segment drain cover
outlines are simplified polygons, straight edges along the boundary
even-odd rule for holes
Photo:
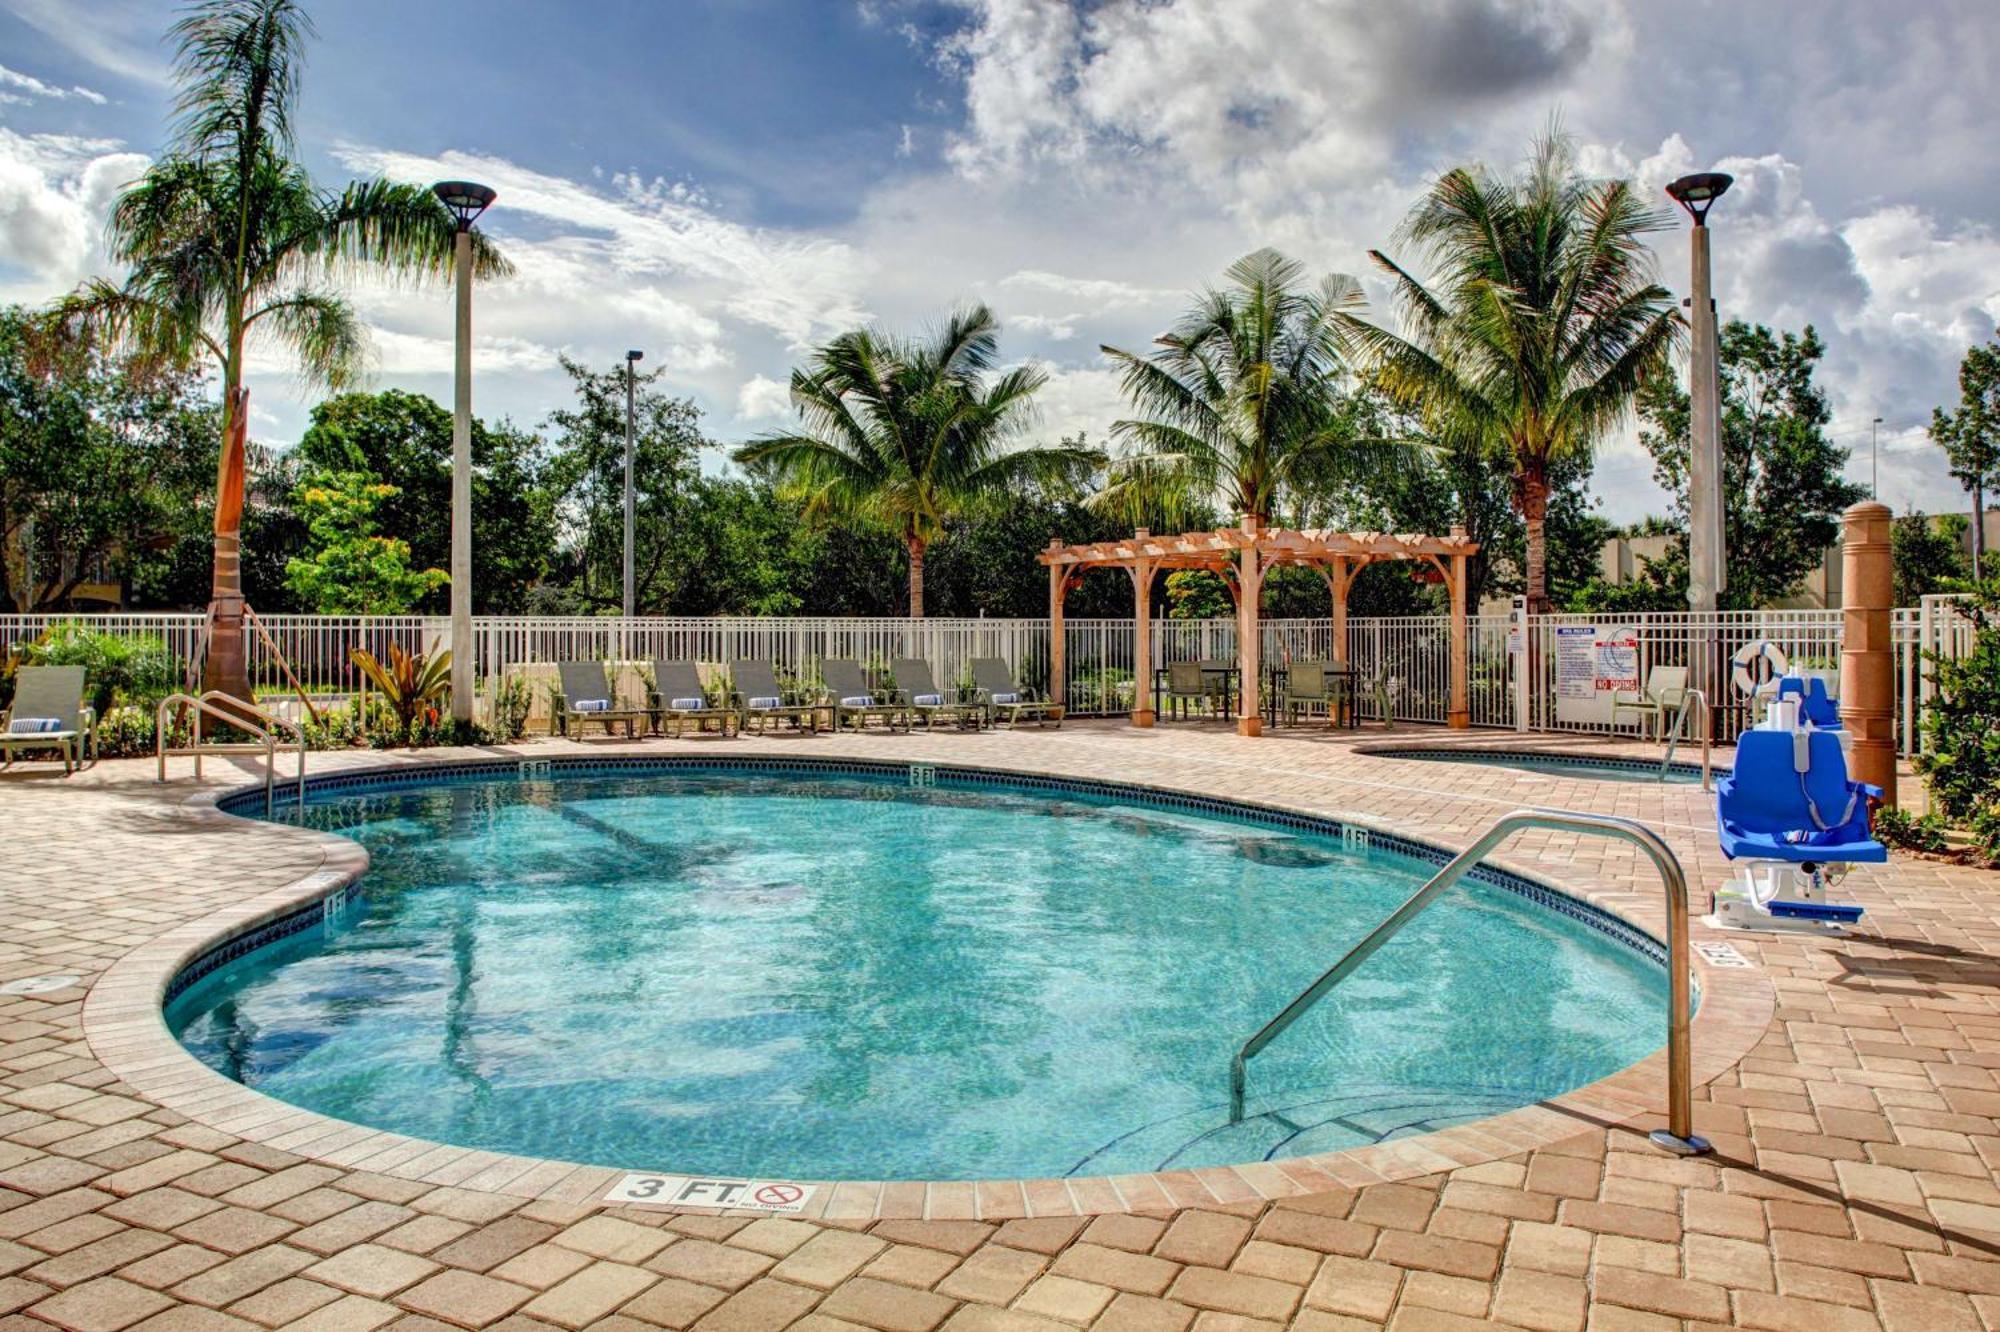
[[[72,975],[49,975],[19,979],[0,985],[0,996],[33,995],[73,987],[80,983],[80,978]]]

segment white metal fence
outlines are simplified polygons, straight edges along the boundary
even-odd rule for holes
[[[895,657],[923,657],[942,683],[965,679],[973,657],[1002,657],[1032,687],[1048,688],[1050,622],[1045,619],[922,619],[702,617],[477,617],[472,648],[476,675],[489,686],[512,668],[579,658],[642,664],[657,659],[717,662],[754,657],[797,672],[825,659],[855,659],[880,671]],[[1474,726],[1605,732],[1609,725],[1563,721],[1555,709],[1555,634],[1559,627],[1592,623],[1632,627],[1638,637],[1641,675],[1656,665],[1689,665],[1697,679],[1724,679],[1729,655],[1753,639],[1773,642],[1801,667],[1836,669],[1841,635],[1840,611],[1797,610],[1613,616],[1473,616],[1469,622],[1469,707]],[[1449,702],[1449,625],[1441,616],[1350,619],[1349,659],[1358,672],[1357,705],[1363,718],[1443,723]],[[302,685],[317,696],[353,693],[361,684],[349,652],[357,646],[383,657],[392,643],[415,653],[448,641],[448,620],[429,617],[340,617],[263,616],[263,627]],[[1128,619],[1065,620],[1065,697],[1076,714],[1115,714],[1131,707],[1135,672],[1132,624]],[[1922,606],[1895,611],[1899,732],[1904,753],[1918,747],[1922,708],[1932,693],[1925,650],[1955,655],[1970,647],[1970,624],[1940,597],[1926,597]],[[185,669],[199,652],[203,617],[199,612],[92,615],[0,616],[0,645],[17,643],[73,619],[114,634],[156,637]],[[1152,636],[1155,668],[1176,660],[1228,660],[1237,655],[1234,620],[1164,621]],[[1263,623],[1264,661],[1323,660],[1334,655],[1329,619],[1280,619]],[[251,630],[247,646],[252,681],[261,691],[289,691],[283,667],[260,635]],[[1717,739],[1731,738],[1748,721],[1744,701],[1724,688],[1711,691]]]

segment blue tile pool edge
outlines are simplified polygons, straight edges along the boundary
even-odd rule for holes
[[[1123,800],[1153,808],[1226,817],[1244,822],[1337,838],[1350,831],[1366,835],[1367,843],[1436,867],[1446,865],[1458,852],[1368,826],[1242,800],[1202,796],[1144,784],[1020,772],[963,765],[798,756],[739,757],[634,755],[525,759],[443,761],[415,767],[378,768],[307,778],[306,791],[384,791],[508,779],[519,781],[649,772],[887,777],[906,776],[912,767],[930,768],[936,785],[966,789],[993,787],[1069,792]],[[243,926],[196,950],[168,979],[160,1000],[162,1010],[212,972],[257,950],[334,918],[356,888],[345,880],[309,900]],[[1482,864],[1464,877],[1509,892],[1580,923],[1665,970],[1668,950],[1656,936],[1619,916],[1566,891],[1509,870]],[[213,803],[218,813],[274,824],[251,811],[265,798],[262,786],[224,791]],[[280,801],[278,808],[296,807],[302,802],[296,793]],[[1697,980],[1692,1002],[1699,1009],[1700,992]]]

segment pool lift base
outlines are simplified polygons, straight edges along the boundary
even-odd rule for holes
[[[1764,860],[1747,860],[1739,863],[1737,877],[1715,891],[1706,923],[1713,927],[1732,930],[1813,934],[1830,937],[1844,935],[1847,927],[1859,921],[1864,911],[1859,905],[1834,901],[1828,897],[1828,884],[1837,876],[1829,871],[1846,867]]]
[[[1713,1149],[1708,1140],[1697,1135],[1678,1136],[1665,1129],[1657,1129],[1648,1134],[1651,1144],[1673,1155],[1687,1157],[1707,1154]]]

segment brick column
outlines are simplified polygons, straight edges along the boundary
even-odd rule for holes
[[[1868,501],[1852,505],[1843,515],[1842,639],[1839,711],[1843,726],[1852,736],[1851,777],[1881,786],[1890,805],[1896,802],[1895,661],[1892,639],[1893,571],[1891,552],[1892,511],[1883,503]]]

